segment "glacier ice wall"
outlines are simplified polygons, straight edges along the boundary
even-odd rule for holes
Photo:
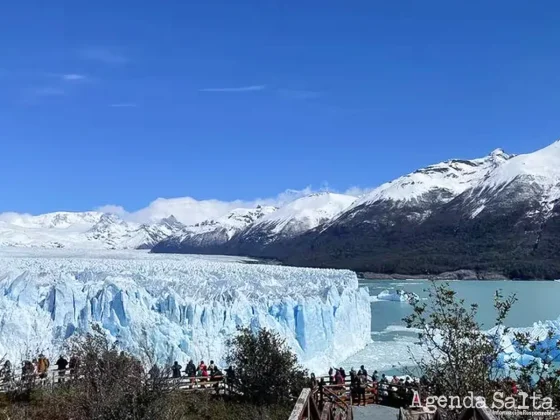
[[[92,322],[100,324],[122,349],[139,356],[148,364],[150,357],[162,364],[177,360],[184,364],[189,358],[223,361],[226,339],[235,333],[237,326],[267,327],[281,334],[304,366],[318,372],[322,372],[365,347],[370,341],[371,313],[368,292],[359,288],[356,275],[351,271],[298,268],[242,263],[218,257],[153,255],[139,252],[112,251],[82,254],[78,252],[36,250],[29,254],[0,251],[0,355],[18,361],[42,352],[56,358],[66,338],[91,329]]]

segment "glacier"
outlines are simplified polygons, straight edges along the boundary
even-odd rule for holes
[[[265,327],[279,333],[293,350],[303,366],[318,373],[360,351],[371,341],[371,309],[367,290],[359,287],[355,273],[345,270],[299,268],[259,264],[239,257],[151,254],[142,251],[38,249],[29,250],[0,248],[0,355],[16,362],[44,353],[53,358],[63,351],[65,341],[75,335],[89,331],[94,323],[98,324],[121,349],[137,356],[147,365],[155,362],[162,364],[212,359],[223,365],[226,352],[225,340],[235,334],[238,326]]]

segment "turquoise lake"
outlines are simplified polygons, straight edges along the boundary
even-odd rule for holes
[[[510,327],[529,327],[539,321],[557,319],[560,315],[560,282],[548,281],[453,281],[448,283],[467,304],[475,303],[479,304],[478,319],[484,330],[493,327],[495,316],[493,305],[496,290],[500,290],[504,296],[515,294],[518,300],[513,307],[506,322]],[[415,352],[416,333],[406,329],[403,318],[411,313],[411,306],[404,302],[376,301],[371,303],[371,314],[372,343],[359,353],[346,360],[343,364],[344,368],[356,367],[365,364],[370,371],[376,370],[390,374],[399,373],[398,365],[409,365],[410,351]],[[370,295],[375,296],[385,289],[401,289],[418,294],[422,299],[427,297],[426,289],[430,286],[430,282],[417,280],[403,281],[373,280],[360,280],[361,286],[368,288]]]

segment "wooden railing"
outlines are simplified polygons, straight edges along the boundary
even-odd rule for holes
[[[313,388],[306,388],[302,390],[291,414],[288,420],[352,420],[352,406],[329,388],[321,383]]]
[[[64,370],[51,370],[43,375],[35,373],[24,375],[12,375],[0,378],[0,393],[5,393],[13,390],[40,387],[51,387],[72,381],[84,378],[82,374],[77,374],[69,369]],[[162,378],[169,389],[175,389],[183,391],[198,390],[215,390],[217,393],[230,390],[223,376],[205,377],[200,376],[192,377],[183,376],[178,378],[167,377]]]

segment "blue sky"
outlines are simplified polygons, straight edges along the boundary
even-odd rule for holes
[[[158,197],[190,197],[227,201],[271,197],[287,189],[319,188],[326,183],[334,190],[374,186],[425,165],[454,157],[479,157],[498,147],[514,153],[530,152],[560,138],[559,98],[560,70],[558,6],[555,2],[447,1],[346,2],[256,1],[236,2],[60,1],[44,2],[24,0],[5,4],[0,15],[0,116],[1,158],[0,211],[39,213],[58,210],[86,210],[113,203],[135,211]]]

